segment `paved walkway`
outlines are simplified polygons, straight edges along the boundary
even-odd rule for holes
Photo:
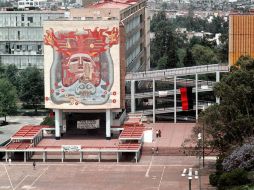
[[[152,124],[146,124],[144,125],[148,128],[152,128],[153,130],[153,139],[154,139],[153,143],[145,143],[145,146],[150,147],[154,146],[163,147],[171,147],[175,148],[176,147],[180,147],[184,140],[185,139],[190,137],[192,130],[195,125],[195,123],[154,123],[156,124],[150,123]],[[155,130],[161,130],[161,136],[160,138],[156,138]]]
[[[33,169],[32,162],[22,163],[15,162],[10,165],[4,163],[0,163],[0,189],[8,189],[6,190],[21,189],[48,190],[52,189],[57,190],[67,190],[71,189],[80,190],[86,189],[91,190],[170,190],[188,190],[188,180],[186,177],[182,177],[181,174],[184,168],[193,168],[193,172],[198,169],[198,161],[196,157],[176,156],[167,157],[159,156],[144,156],[138,164],[129,162],[123,163],[102,162],[100,163],[94,162],[72,163],[37,163],[36,169]],[[201,189],[204,190],[211,189],[208,185],[208,175],[201,176]],[[199,190],[199,181],[194,179],[192,181],[192,190]]]

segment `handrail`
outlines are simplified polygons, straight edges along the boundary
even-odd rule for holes
[[[197,73],[200,74],[213,73],[217,71],[223,72],[227,72],[229,71],[229,67],[224,65],[214,64],[212,65],[205,65],[190,67],[177,68],[173,69],[158,70],[141,72],[137,72],[127,73],[126,77],[124,78],[127,80],[139,80],[158,79],[164,79],[169,77],[178,76],[193,75]]]

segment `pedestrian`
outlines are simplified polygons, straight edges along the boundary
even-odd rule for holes
[[[37,162],[33,161],[33,168],[35,171],[36,167],[36,163]]]
[[[155,149],[156,148],[152,147],[152,155],[154,155]]]
[[[160,138],[161,136],[161,130],[159,128],[158,135]]]
[[[159,153],[159,150],[157,146],[156,148],[155,152],[156,150],[156,155],[160,154]]]
[[[9,167],[10,166],[12,161],[10,157],[8,160]]]
[[[156,130],[156,138],[160,137],[159,136],[159,132],[160,131]]]

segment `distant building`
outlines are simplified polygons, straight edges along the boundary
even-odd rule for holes
[[[42,29],[43,21],[50,19],[55,19],[59,17],[63,17],[64,13],[63,12],[41,11],[1,11],[0,14],[0,63],[6,65],[12,64],[16,65],[18,69],[23,69],[29,66],[35,66],[41,69],[43,68],[43,31]]]
[[[248,55],[252,57],[254,57],[254,14],[231,14],[229,17],[229,65],[233,65],[236,63],[240,56],[244,55]]]

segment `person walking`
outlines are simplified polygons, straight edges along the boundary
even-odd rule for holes
[[[157,146],[155,151],[157,156],[158,156],[159,152],[159,150]]]
[[[158,137],[161,137],[161,130],[159,128],[158,133]]]
[[[36,163],[37,162],[33,161],[33,168],[35,171],[36,167]]]
[[[156,130],[156,138],[160,137],[159,136],[159,132],[160,131]]]
[[[9,167],[10,166],[12,161],[10,157],[8,160]]]

